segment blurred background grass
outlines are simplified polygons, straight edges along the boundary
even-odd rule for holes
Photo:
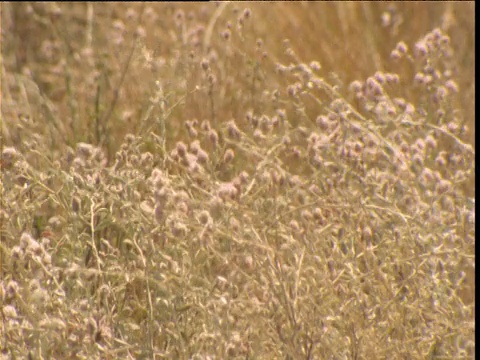
[[[9,74],[24,74],[37,85],[40,93],[51,102],[53,109],[64,122],[66,138],[73,137],[76,141],[96,141],[86,138],[93,121],[109,120],[109,124],[97,124],[109,139],[110,144],[135,128],[137,120],[146,109],[146,103],[156,80],[175,81],[178,77],[167,78],[157,69],[159,79],[155,77],[155,68],[146,69],[138,58],[146,53],[155,60],[187,56],[190,51],[202,57],[202,49],[180,41],[174,16],[179,9],[184,10],[188,20],[207,23],[220,4],[182,3],[143,4],[139,3],[120,4],[108,3],[2,3],[2,79]],[[287,39],[301,60],[307,62],[317,60],[337,84],[346,86],[355,79],[363,79],[377,71],[402,71],[390,58],[390,52],[400,40],[412,45],[423,34],[438,26],[449,35],[455,52],[456,77],[463,95],[460,100],[470,128],[469,137],[472,144],[474,140],[474,2],[344,2],[256,3],[231,3],[225,6],[213,29],[212,41],[219,41],[219,34],[229,22],[235,26],[235,14],[248,5],[252,10],[254,19],[247,24],[245,41],[254,43],[258,37],[264,41],[263,49],[270,55],[271,64],[276,60],[285,60],[283,40]],[[105,118],[110,109],[98,108],[99,104],[111,104],[115,104],[110,119]],[[15,116],[19,115],[5,111],[2,116]],[[228,113],[219,113],[218,118],[228,118]],[[200,117],[197,109],[188,115]],[[126,65],[132,51],[132,59],[125,72]],[[136,32],[140,40],[134,40]]]

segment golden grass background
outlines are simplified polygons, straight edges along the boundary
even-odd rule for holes
[[[69,3],[1,3],[1,103],[2,193],[0,270],[2,307],[1,348],[5,358],[181,358],[190,359],[243,358],[292,359],[473,358],[474,349],[474,162],[475,29],[474,2]],[[445,47],[422,58],[416,45],[439,36]],[[414,81],[419,72],[441,75],[433,84],[422,86]],[[368,98],[368,84],[382,84],[381,97]],[[396,60],[391,55],[401,41],[408,47],[407,54]],[[380,117],[375,105],[396,104]],[[398,81],[384,81],[386,74],[398,74]],[[445,101],[434,96],[448,87]],[[351,91],[354,81],[360,81],[361,91]],[[412,119],[410,123],[397,122],[403,115]],[[398,159],[407,159],[408,169],[403,169]]]

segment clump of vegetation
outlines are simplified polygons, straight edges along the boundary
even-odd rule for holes
[[[276,25],[255,17],[267,9],[262,4],[240,5],[225,2],[216,4],[2,4],[2,69],[1,228],[0,279],[2,353],[13,358],[180,358],[193,359],[250,358],[324,359],[469,358],[474,354],[473,283],[475,224],[473,122],[472,89],[464,86],[471,77],[449,34],[454,10],[445,4],[442,23],[424,32],[399,38],[403,12],[418,4],[381,5],[320,3],[296,5],[291,20],[290,40],[269,42],[282,29],[283,19]],[[368,19],[362,43],[345,43],[362,56],[350,63],[359,69],[335,68],[334,54],[307,60],[295,42],[295,34],[320,10],[335,18]],[[348,25],[341,25],[334,34],[326,20],[316,40],[330,51],[327,35],[349,38]],[[273,4],[274,11],[292,9],[292,4]],[[454,4],[463,15],[470,5]],[[378,40],[373,36],[382,25],[384,31]],[[366,53],[373,63],[361,62]],[[416,11],[428,11],[427,4]]]

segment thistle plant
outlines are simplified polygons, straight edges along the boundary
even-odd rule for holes
[[[298,359],[471,358],[475,351],[473,298],[475,230],[473,111],[471,54],[458,43],[462,23],[469,27],[471,4],[441,4],[442,15],[432,11],[425,28],[407,33],[402,26],[411,10],[428,16],[430,4],[274,4],[270,9],[290,14],[289,40],[275,41],[283,33],[284,17],[271,24],[263,4],[69,4],[2,4],[2,63],[2,95],[0,299],[2,352],[12,358],[147,358],[214,359],[233,358]],[[330,38],[342,38],[359,58],[347,67],[337,66]],[[314,42],[322,57],[310,58],[312,50],[298,35],[312,25],[320,32]],[[361,35],[350,31],[351,22],[365,24]],[[35,42],[28,36],[38,32]]]

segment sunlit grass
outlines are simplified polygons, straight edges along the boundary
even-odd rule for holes
[[[2,4],[2,146],[0,292],[2,311],[2,352],[9,358],[51,358],[320,359],[429,359],[473,358],[474,349],[474,152],[473,3],[315,3],[223,4],[150,4],[48,3]]]

